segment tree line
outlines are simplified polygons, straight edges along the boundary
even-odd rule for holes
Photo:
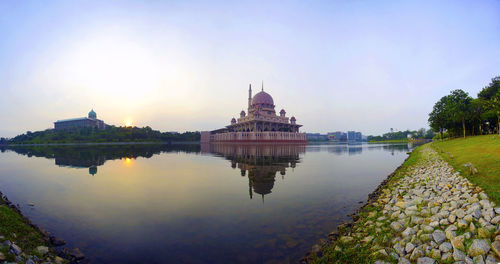
[[[401,140],[406,140],[410,138],[415,139],[432,139],[434,136],[434,132],[431,130],[427,130],[423,128],[421,128],[421,129],[413,131],[408,130],[404,131],[389,132],[384,134],[381,136],[369,136],[367,137],[368,141],[380,141]]]
[[[63,143],[116,142],[162,142],[185,141],[200,141],[200,132],[189,132],[179,133],[161,132],[150,128],[149,126],[141,128],[135,127],[125,127],[107,126],[106,129],[86,128],[76,128],[65,130],[61,130],[49,129],[42,131],[33,132],[29,131],[23,134],[17,136],[11,139],[6,139],[8,144],[36,144],[59,143]]]
[[[500,133],[500,76],[491,79],[491,82],[478,93],[477,98],[472,98],[468,93],[458,89],[453,91],[448,95],[442,97],[434,106],[432,111],[429,115],[428,121],[431,128],[440,134],[440,138],[449,137],[457,137],[469,135],[478,135],[496,133]]]

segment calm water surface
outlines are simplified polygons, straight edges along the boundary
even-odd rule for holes
[[[234,263],[297,262],[312,245],[335,229],[339,223],[348,219],[347,214],[354,212],[383,179],[404,161],[412,145],[379,145],[369,144],[347,145],[276,145],[272,146],[204,145],[144,145],[69,147],[17,147],[3,150],[0,154],[0,189],[35,223],[68,242],[67,247],[79,247],[93,263]]]

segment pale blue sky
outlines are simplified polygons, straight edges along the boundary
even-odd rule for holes
[[[132,119],[134,124],[165,131],[208,130],[222,127],[246,107],[248,83],[257,88],[264,79],[265,90],[272,95],[278,110],[284,107],[288,114],[295,116],[305,132],[319,132],[357,130],[367,134],[381,134],[393,127],[401,130],[427,127],[427,116],[438,99],[453,89],[463,89],[473,96],[495,76],[500,74],[500,1],[238,1],[232,2],[199,1],[0,1],[0,136],[13,136],[23,132],[49,128],[56,119],[85,116],[92,107],[106,123],[121,125],[125,119]]]

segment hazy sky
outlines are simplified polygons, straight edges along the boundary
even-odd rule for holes
[[[107,124],[122,125],[125,119],[132,119],[134,125],[151,127],[163,131],[210,130],[225,126],[247,106],[248,83],[252,83],[257,91],[263,79],[265,90],[273,96],[277,109],[285,108],[288,115],[295,115],[304,132],[324,132],[340,130],[357,130],[367,134],[381,134],[392,128],[401,129],[427,127],[427,116],[436,101],[453,89],[462,89],[474,96],[495,76],[500,74],[500,1],[247,1],[222,2],[212,1],[0,1],[0,136],[14,136],[21,133],[49,128],[59,119],[86,116],[92,107]]]

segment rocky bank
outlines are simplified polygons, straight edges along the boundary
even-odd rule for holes
[[[340,226],[338,231],[331,234],[331,243],[313,247],[312,254],[306,258],[306,262],[321,263],[330,262],[353,263],[360,261],[352,256],[361,257],[363,263],[397,263],[401,264],[412,263],[477,263],[495,264],[500,262],[500,210],[479,187],[475,186],[457,172],[448,164],[427,144],[418,149],[421,158],[407,170],[404,176],[394,183],[382,187],[377,198],[370,202],[368,208],[357,216],[354,223]]]

